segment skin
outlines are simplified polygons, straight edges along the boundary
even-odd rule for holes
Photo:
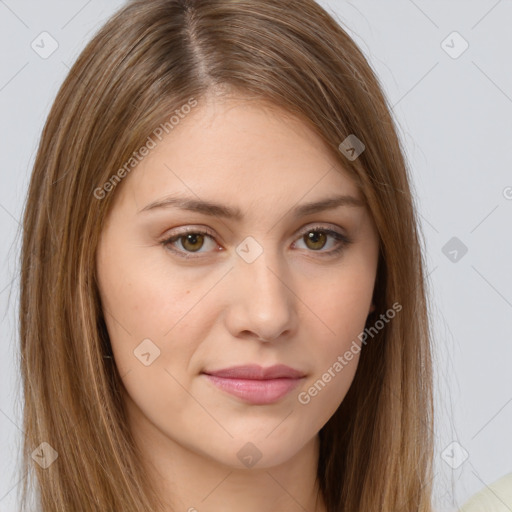
[[[309,403],[300,404],[297,395],[310,387],[346,352],[365,326],[367,315],[373,310],[372,299],[377,269],[379,242],[375,226],[367,207],[344,206],[295,218],[290,212],[295,206],[344,193],[362,199],[359,190],[321,140],[306,124],[267,104],[242,97],[211,95],[201,98],[198,106],[169,133],[121,183],[101,235],[96,258],[100,293],[115,361],[125,387],[124,394],[131,429],[144,461],[169,509],[193,512],[326,511],[317,483],[318,432],[341,404],[353,380],[359,357],[358,353]],[[298,387],[274,404],[251,405],[217,388],[200,372],[251,363],[267,366],[283,363],[307,374]],[[240,221],[169,207],[139,211],[172,193],[240,208],[244,219]],[[337,231],[353,240],[338,255],[328,255],[339,243],[327,234],[312,243],[304,235],[317,226]],[[165,246],[162,242],[186,228],[210,228],[215,235],[188,241],[185,236]],[[250,235],[264,251],[250,264],[235,249]],[[248,468],[236,455],[247,442],[262,455],[255,465]],[[145,345],[147,367],[133,353],[145,338],[154,345]],[[178,256],[170,248],[193,255],[189,260]]]

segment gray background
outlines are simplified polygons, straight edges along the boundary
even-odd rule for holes
[[[512,376],[511,367],[512,310],[511,233],[512,207],[512,121],[512,73],[510,53],[512,49],[512,4],[510,0],[460,1],[393,0],[386,1],[320,1],[331,10],[367,56],[391,102],[410,165],[422,224],[431,290],[433,328],[435,336],[435,369],[437,410],[435,480],[437,510],[452,512],[475,492],[512,471]],[[17,365],[17,320],[19,257],[19,222],[39,136],[52,101],[69,68],[93,33],[123,1],[75,0],[0,0],[0,156],[0,214],[1,246],[0,303],[1,313],[0,392],[0,512],[15,511],[17,482],[15,472],[21,439],[20,386]],[[30,47],[33,40],[42,47],[40,34],[46,30],[58,43],[58,49],[45,59]],[[49,38],[45,40],[44,48],[51,49]],[[469,46],[462,54],[465,40]]]

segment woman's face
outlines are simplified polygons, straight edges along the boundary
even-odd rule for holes
[[[97,255],[100,294],[115,361],[125,387],[125,399],[132,429],[139,442],[156,445],[162,453],[177,446],[232,467],[270,467],[289,460],[311,441],[340,405],[351,385],[359,359],[359,338],[370,310],[378,260],[379,241],[369,210],[353,201],[333,201],[328,208],[320,203],[346,195],[362,201],[362,195],[319,138],[302,123],[257,101],[206,97],[160,141],[115,190],[116,198],[103,230]],[[271,372],[265,370],[276,365],[286,365]],[[226,369],[249,366],[233,371]]]

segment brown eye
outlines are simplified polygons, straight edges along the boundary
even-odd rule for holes
[[[350,238],[343,234],[326,227],[319,226],[312,229],[306,230],[295,244],[295,248],[301,248],[306,250],[310,253],[316,253],[320,257],[333,257],[341,254],[352,242]],[[303,248],[299,246],[303,244]]]
[[[188,251],[195,252],[201,249],[204,243],[204,236],[199,233],[191,233],[189,234],[183,235],[178,238],[178,240],[182,240],[181,244],[184,249]]]
[[[195,253],[199,255],[215,248],[214,233],[210,231],[204,231],[200,229],[195,229],[179,233],[166,239],[161,242],[163,246],[167,248],[176,254],[185,257],[185,258],[190,257]]]
[[[319,250],[321,249],[326,245],[327,237],[325,233],[321,231],[311,231],[306,233],[303,238],[305,242],[307,247],[314,250]]]

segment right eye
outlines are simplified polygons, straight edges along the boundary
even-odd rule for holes
[[[202,251],[201,250],[205,245],[205,241],[210,240],[210,243],[214,245],[210,248],[214,248],[215,244],[213,240],[214,235],[212,231],[198,229],[188,229],[179,233],[174,234],[161,242],[164,246],[181,257],[187,258],[196,257],[192,254],[208,252],[208,250]],[[175,247],[178,243],[182,247],[180,248]]]

